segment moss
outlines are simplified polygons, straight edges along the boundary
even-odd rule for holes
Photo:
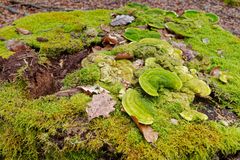
[[[128,28],[125,30],[124,37],[127,39],[131,41],[138,41],[144,38],[155,38],[160,39],[160,34],[158,32],[146,30],[142,30],[138,28]]]
[[[18,37],[19,37],[19,36],[16,31],[15,27],[11,26],[7,26],[5,27],[0,29],[0,37],[5,39],[7,40],[14,39]],[[8,50],[6,46],[6,42],[7,44],[6,40],[4,43],[4,41],[0,41],[0,57],[7,58],[10,56],[14,54],[14,52]]]
[[[10,84],[6,83],[1,85],[0,91],[1,99],[0,97],[1,109],[0,115],[1,117],[1,121],[4,121],[3,130],[1,130],[1,134],[0,139],[1,139],[0,146],[3,155],[8,159],[16,158],[23,159],[36,159],[40,158],[39,151],[41,148],[45,150],[45,155],[47,156],[49,152],[54,158],[59,157],[59,150],[57,145],[54,141],[54,136],[58,136],[59,129],[64,130],[64,126],[67,122],[71,122],[80,112],[84,118],[86,103],[90,101],[89,97],[83,94],[78,94],[70,98],[71,99],[65,98],[57,99],[56,97],[50,96],[46,97],[36,100],[31,101],[26,99],[24,95],[24,86],[21,85],[21,83],[14,84]]]
[[[73,87],[79,85],[93,85],[96,81],[100,80],[100,71],[99,67],[95,64],[90,64],[89,66],[85,67],[67,75],[64,79],[63,81],[64,87]]]
[[[99,26],[102,24],[106,24],[110,22],[110,10],[97,10],[93,11],[84,11],[62,12],[40,13],[35,14],[19,19],[14,22],[14,26],[6,27],[0,30],[0,37],[3,31],[3,36],[7,39],[17,38],[25,42],[30,46],[38,50],[41,57],[54,58],[58,56],[63,53],[74,53],[88,46],[92,43],[98,43],[102,40],[97,34],[101,31]],[[29,35],[19,35],[15,32],[15,28],[22,28],[28,30],[33,33]],[[88,34],[89,29],[94,29],[98,33],[93,36]],[[46,42],[38,42],[37,37],[47,38],[49,40]],[[9,55],[10,53],[6,52],[5,47],[0,44],[2,50],[4,54]]]

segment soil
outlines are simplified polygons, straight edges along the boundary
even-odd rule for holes
[[[202,10],[207,12],[211,12],[215,13],[220,16],[220,25],[227,30],[228,30],[234,34],[240,36],[240,26],[239,28],[240,20],[240,7],[235,7],[226,5],[226,4],[219,0],[206,0],[202,1],[196,0],[132,0],[134,1],[126,0],[117,0],[119,1],[111,0],[93,0],[89,1],[75,0],[41,0],[43,1],[35,0],[24,0],[19,1],[15,0],[1,0],[0,5],[0,27],[7,24],[11,24],[14,20],[20,17],[28,15],[33,13],[51,11],[66,11],[82,9],[85,10],[100,8],[104,8],[109,9],[117,8],[124,5],[129,2],[135,2],[144,3],[149,5],[153,7],[158,7],[164,9],[175,11],[180,15],[184,10],[189,9],[193,9]]]
[[[65,76],[68,73],[78,68],[80,68],[81,60],[87,56],[90,52],[90,50],[86,49],[82,51],[72,55],[65,54],[61,55],[58,59],[52,59],[49,64],[39,64],[39,60],[36,53],[31,49],[28,46],[23,49],[18,51],[7,59],[0,59],[0,81],[14,81],[18,78],[22,78],[27,81],[27,88],[28,94],[30,98],[36,98],[47,95],[52,94],[60,90],[62,85],[61,86],[61,81]],[[23,73],[18,73],[21,68]]]

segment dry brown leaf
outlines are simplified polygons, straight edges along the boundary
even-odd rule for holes
[[[89,108],[86,109],[86,111],[88,115],[88,119],[89,121],[93,119],[94,118],[101,116],[105,117],[109,117],[109,113],[114,111],[115,110],[114,106],[116,103],[116,101],[112,99],[112,98],[108,93],[104,92],[100,93],[102,94],[93,95],[92,101],[89,104],[88,102]]]
[[[115,60],[128,59],[133,59],[133,56],[127,53],[119,53],[115,56]]]
[[[16,31],[21,34],[26,35],[33,34],[31,32],[25,29],[21,28],[16,28]]]
[[[110,26],[102,24],[101,25],[100,27],[101,29],[102,30],[109,33],[111,30]]]
[[[131,116],[131,117],[136,124],[143,135],[146,141],[150,143],[153,143],[157,141],[158,137],[158,133],[156,131],[155,133],[151,126],[142,124],[139,123],[137,118],[133,116]]]
[[[221,73],[220,68],[220,66],[216,66],[218,67],[215,67],[211,70],[210,75],[215,77],[219,77]]]
[[[25,50],[27,49],[27,47],[23,42],[14,40],[11,40],[7,41],[7,46],[8,50],[15,52]]]
[[[104,44],[108,44],[115,45],[119,43],[117,37],[109,34],[108,34],[103,38],[102,43]]]

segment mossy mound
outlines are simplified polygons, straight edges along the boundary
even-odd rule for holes
[[[240,39],[222,29],[213,18],[206,13],[198,12],[180,16],[173,12],[148,7],[140,4],[131,3],[126,6],[116,10],[103,10],[41,13],[32,15],[15,21],[14,25],[0,29],[0,36],[7,40],[14,39],[21,40],[34,49],[40,58],[59,59],[60,55],[77,53],[93,43],[103,46],[100,42],[105,33],[101,29],[101,25],[109,25],[111,18],[111,13],[124,14],[130,14],[136,18],[130,25],[116,27],[110,27],[112,31],[135,37],[127,39],[135,42],[118,45],[107,51],[94,51],[81,61],[81,67],[66,75],[62,80],[62,89],[77,89],[77,93],[64,97],[60,97],[56,94],[44,96],[37,99],[30,99],[27,95],[27,87],[29,82],[21,76],[28,64],[19,69],[18,76],[14,81],[0,81],[0,158],[11,159],[149,159],[207,159],[220,158],[240,152],[240,130],[239,126],[240,108],[240,82],[238,62],[240,55]],[[89,104],[93,99],[91,93],[78,89],[84,86],[97,86],[106,89],[116,103],[114,112],[110,113],[109,117],[98,117],[89,121],[86,110]],[[225,108],[237,117],[234,121],[230,121],[228,116],[223,115],[221,120],[213,119],[200,112],[199,107],[205,108],[210,105],[218,109]],[[144,138],[131,117],[139,118],[140,123],[148,124],[158,135],[157,141],[149,144]],[[173,47],[173,42],[190,44],[193,50],[199,52],[190,60],[184,59],[185,54],[190,54],[185,49]],[[219,65],[221,69],[227,76],[227,83],[223,83],[219,78],[210,74],[211,69]],[[10,55],[15,54],[6,48],[6,41],[0,41],[0,57],[7,59]],[[158,31],[160,29],[172,31],[172,38],[165,40],[161,40]],[[23,28],[33,33],[28,35],[23,35],[16,32],[16,28]],[[117,56],[123,53],[128,55],[132,58],[117,59]],[[42,37],[49,40],[45,42],[37,41],[37,37]],[[136,29],[140,25],[149,25],[143,30]],[[134,28],[134,34],[129,34],[129,28]],[[140,31],[141,35],[136,37],[135,31]],[[154,95],[148,93],[150,89],[154,91]],[[5,71],[0,66],[0,72]],[[65,65],[60,63],[59,67]]]
[[[63,53],[74,53],[83,49],[83,48],[88,46],[92,43],[97,43],[101,41],[101,39],[98,35],[100,31],[100,24],[108,24],[110,21],[110,15],[111,11],[105,10],[98,10],[94,11],[85,11],[63,12],[39,13],[25,17],[15,21],[13,26],[0,29],[0,36],[8,40],[13,39],[21,40],[33,48],[39,50],[40,56],[50,58],[55,58]],[[0,46],[0,57],[8,58],[12,53],[6,52],[6,47],[5,43],[1,43]],[[33,34],[25,35],[19,34],[16,32],[16,28],[20,28],[25,29],[31,32]],[[47,39],[47,42],[39,42],[37,39],[38,37]]]

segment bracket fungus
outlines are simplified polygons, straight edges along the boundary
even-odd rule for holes
[[[153,115],[153,104],[148,100],[142,97],[140,93],[133,89],[128,89],[124,95],[122,100],[122,104],[124,108],[124,109],[129,115],[137,118],[139,123],[145,124],[147,125],[152,124],[154,120]]]
[[[210,87],[203,81],[196,78],[194,78],[190,80],[185,83],[184,82],[184,86],[188,88],[195,93],[200,95],[201,97],[205,97],[209,95],[210,95],[211,91]]]
[[[188,121],[202,120],[203,121],[208,119],[208,116],[202,113],[195,110],[187,110],[180,113],[180,114],[182,117]]]
[[[143,90],[148,94],[152,96],[158,96],[158,89],[162,86],[166,88],[174,89],[178,90],[181,89],[182,85],[182,81],[180,79],[175,73],[165,70],[161,68],[155,68],[153,69],[149,69],[144,72],[139,78],[139,83]]]

